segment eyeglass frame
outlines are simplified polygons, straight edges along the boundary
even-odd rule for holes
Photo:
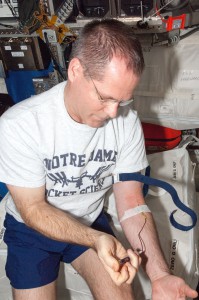
[[[87,73],[94,87],[99,100],[101,104],[109,105],[114,104],[118,104],[118,106],[123,107],[128,105],[134,101],[134,98],[127,100],[121,100],[121,101],[114,99],[103,99],[100,94],[91,76],[88,72],[88,71],[87,69]]]

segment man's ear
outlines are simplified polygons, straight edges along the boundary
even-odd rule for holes
[[[78,58],[74,58],[70,61],[68,69],[68,77],[69,81],[73,82],[76,79],[80,76],[82,76],[83,72],[83,68],[81,64],[79,59]]]

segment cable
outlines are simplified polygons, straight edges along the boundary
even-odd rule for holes
[[[167,23],[167,19],[166,21],[162,16],[161,17],[160,10],[158,10],[157,6],[155,7],[157,15],[159,16],[163,23]]]
[[[141,233],[145,226],[147,221],[147,218],[145,214],[143,212],[144,219],[145,217],[144,223],[140,230],[138,234],[138,237],[140,241],[141,247],[141,249],[137,249],[138,252],[141,253],[145,252],[146,248],[144,241],[141,236]]]
[[[156,15],[163,9],[168,6],[171,2],[176,1],[174,0],[170,0],[167,4],[160,8],[159,10],[155,11],[156,12],[147,18],[148,19]],[[157,6],[157,0],[156,0],[155,5],[156,8]]]
[[[167,3],[163,5],[163,6],[158,9],[157,2],[157,0],[155,2],[155,4],[156,10],[154,14],[153,14],[146,18],[148,19],[152,18],[152,17],[157,15],[161,17],[159,13],[164,9],[166,9],[167,10],[167,8],[169,5],[170,4],[174,1],[176,0],[171,0]],[[168,10],[173,11],[174,10],[179,9],[185,5],[186,3],[186,5],[188,4],[188,0],[187,1],[185,4],[183,0],[183,3],[180,5],[172,8],[168,7],[170,8]]]
[[[25,33],[30,34],[37,30],[40,26],[41,25],[40,18],[39,19],[41,7],[40,1],[36,0],[27,1],[23,0],[18,0],[18,4],[19,20],[19,26],[21,30]],[[43,14],[42,17],[43,19]]]
[[[168,9],[166,4],[165,9],[166,10],[173,11],[179,9],[180,9],[189,3],[189,0],[185,1],[187,0],[183,0],[179,5],[171,7],[169,5]],[[164,5],[165,1],[166,0],[161,0],[162,5]]]
[[[9,8],[14,18],[18,19],[18,18],[14,10],[14,7],[7,1],[9,0],[5,0],[5,2]]]
[[[2,26],[6,28],[17,30],[19,33],[24,34],[24,32],[19,29],[19,28],[14,26],[1,23],[0,22],[0,26]]]
[[[50,48],[50,45],[47,34],[48,33],[44,32],[44,36],[46,41],[46,44],[50,53],[54,66],[55,70],[57,70],[60,75],[64,81],[65,79],[66,81],[66,77],[63,72],[62,68],[57,61],[55,57]]]
[[[197,26],[197,27],[185,34],[181,36],[180,35],[180,40],[181,40],[188,37],[194,33],[195,32],[199,31],[199,26]]]
[[[1,23],[0,24],[1,26],[12,29],[16,29],[18,28],[11,25],[8,25]]]

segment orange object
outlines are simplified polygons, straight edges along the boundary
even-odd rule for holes
[[[147,152],[159,152],[172,149],[174,148],[180,143],[181,139],[182,131],[180,130],[173,129],[154,124],[145,123],[143,122],[142,124],[145,141],[145,145]]]
[[[177,29],[184,29],[185,24],[186,14],[182,14],[181,16],[171,17],[169,17],[166,21],[166,27],[167,31],[169,31]]]

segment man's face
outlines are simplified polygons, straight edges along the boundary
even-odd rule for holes
[[[78,86],[76,86],[77,91],[76,96],[78,99],[75,100],[75,106],[73,102],[73,108],[69,113],[74,120],[80,123],[87,124],[88,126],[97,128],[103,126],[105,122],[109,119],[115,118],[120,108],[120,103],[125,104],[125,102],[133,98],[133,92],[139,81],[139,79],[131,70],[127,70],[125,62],[120,58],[114,57],[105,70],[103,78],[101,81],[98,81],[93,78],[82,75],[81,81],[77,79]]]

